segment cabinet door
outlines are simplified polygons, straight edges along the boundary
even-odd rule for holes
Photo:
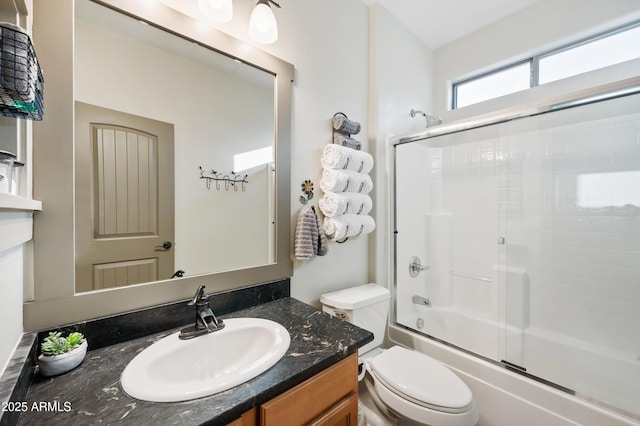
[[[353,394],[353,395],[341,401],[328,411],[310,423],[309,426],[357,426],[358,402],[357,394]]]
[[[317,425],[351,424],[357,424],[357,393],[358,389],[357,376],[357,355],[355,353],[281,395],[269,401],[261,406],[260,419],[261,426],[290,426],[305,425],[315,421]],[[339,423],[340,416],[351,419],[351,423]],[[331,423],[331,419],[335,419],[336,423]]]
[[[258,415],[258,408],[254,408],[243,414],[240,418],[232,422],[227,424],[227,426],[259,426]]]

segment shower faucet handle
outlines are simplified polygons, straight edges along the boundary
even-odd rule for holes
[[[430,269],[430,266],[428,266],[422,265],[420,260],[417,256],[413,256],[410,260],[409,269],[409,273],[411,277],[416,277],[421,272]]]

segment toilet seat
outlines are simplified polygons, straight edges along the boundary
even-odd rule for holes
[[[405,399],[390,390],[382,383],[373,379],[375,392],[377,398],[385,410],[391,412],[400,418],[409,419],[419,424],[426,425],[451,426],[471,426],[477,424],[478,416],[475,404],[472,403],[468,411],[457,413],[449,413],[428,408]]]
[[[368,361],[368,370],[376,382],[376,388],[382,400],[391,407],[398,404],[409,403],[429,410],[456,415],[471,412],[474,407],[472,393],[463,381],[450,370],[435,360],[421,353],[398,346],[395,346],[376,356]]]

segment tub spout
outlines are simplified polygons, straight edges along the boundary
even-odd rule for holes
[[[413,295],[412,300],[413,303],[416,304],[426,306],[431,306],[431,303],[429,299],[418,295]]]

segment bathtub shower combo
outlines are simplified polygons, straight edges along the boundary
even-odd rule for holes
[[[640,418],[640,241],[640,94],[636,93],[573,106],[565,105],[535,114],[470,129],[399,139],[394,143],[395,293],[393,323],[522,372],[633,417]]]

